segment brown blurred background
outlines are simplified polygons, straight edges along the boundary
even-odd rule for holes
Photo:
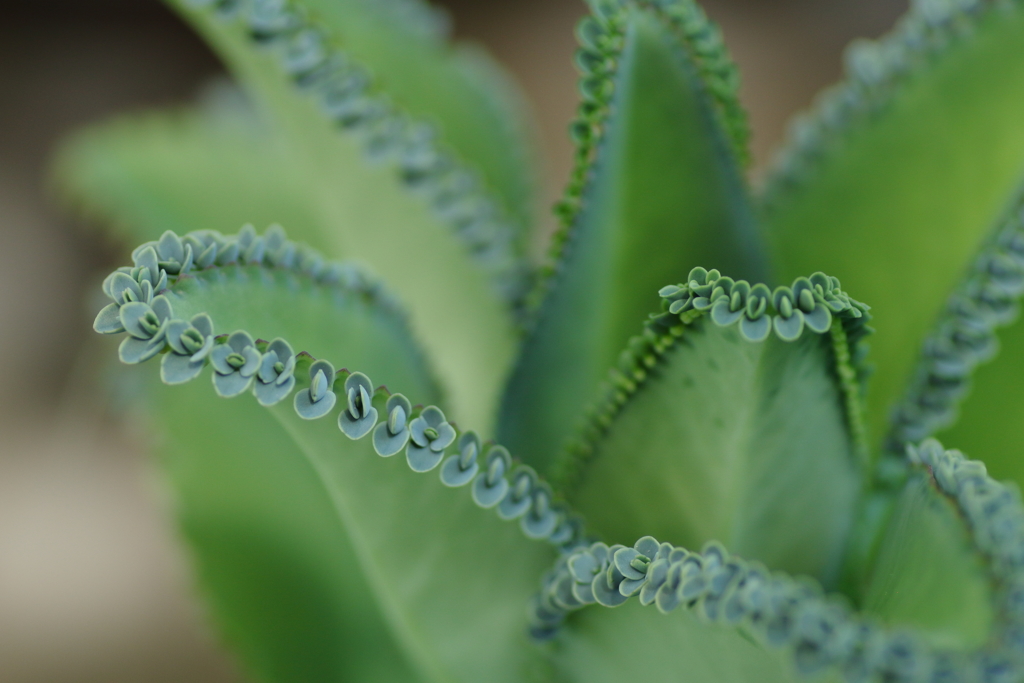
[[[3,0],[0,24],[0,569],[0,683],[240,681],[230,657],[221,652],[192,595],[186,566],[163,508],[159,482],[128,427],[81,399],[83,368],[76,368],[75,349],[91,335],[85,290],[113,260],[112,247],[59,210],[47,192],[47,162],[53,146],[67,131],[117,112],[185,102],[220,68],[212,53],[156,0]],[[705,0],[708,13],[721,23],[743,74],[742,98],[751,112],[755,169],[763,167],[792,113],[808,105],[816,90],[839,77],[842,47],[853,37],[880,35],[905,8],[906,0]],[[551,204],[568,172],[571,151],[565,130],[576,104],[572,28],[584,10],[581,0],[448,0],[457,36],[482,42],[513,71],[532,101],[545,153],[545,200]]]

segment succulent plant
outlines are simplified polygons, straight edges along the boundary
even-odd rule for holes
[[[162,355],[160,378],[144,392],[155,437],[210,614],[253,678],[268,681],[761,681],[1010,682],[1024,677],[1024,512],[1017,486],[1024,478],[1024,325],[1013,324],[1024,285],[1024,3],[1019,0],[917,0],[889,36],[849,46],[846,81],[822,93],[756,189],[747,178],[746,121],[736,95],[738,78],[718,30],[691,0],[595,0],[578,28],[581,105],[571,128],[577,153],[548,263],[537,267],[525,254],[536,227],[528,136],[513,86],[481,51],[447,42],[444,16],[414,0],[171,0],[217,51],[251,98],[221,87],[195,108],[128,117],[84,131],[63,147],[55,168],[60,187],[87,214],[141,247],[106,281],[96,331],[123,337],[120,360],[134,364]],[[978,459],[943,449],[937,435]]]

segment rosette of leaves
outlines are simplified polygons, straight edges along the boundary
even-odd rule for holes
[[[1024,56],[1024,5],[1018,0],[919,0],[886,38],[850,45],[846,80],[824,92],[793,130],[762,188],[746,182],[746,119],[736,97],[738,78],[718,30],[691,0],[595,0],[578,28],[581,105],[570,130],[578,147],[548,263],[535,266],[524,253],[535,227],[528,133],[514,87],[479,49],[448,42],[444,17],[414,0],[176,0],[170,3],[209,41],[242,86],[247,99],[221,92],[193,108],[124,118],[86,130],[60,150],[56,176],[67,197],[137,249],[105,282],[96,332],[122,336],[120,359],[131,365],[162,356],[145,398],[209,615],[254,681],[763,681],[1010,682],[1024,676],[1024,510],[1021,505],[1024,326],[1014,323],[1024,284]],[[935,434],[978,459],[943,449]]]

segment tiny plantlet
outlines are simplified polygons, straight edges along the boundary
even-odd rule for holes
[[[736,95],[739,80],[719,31],[692,0],[593,0],[578,27],[581,104],[570,129],[577,155],[546,264],[536,265],[525,254],[538,224],[528,130],[515,89],[483,52],[447,41],[445,17],[418,0],[168,0],[218,53],[244,91],[220,86],[190,108],[123,117],[80,132],[63,146],[54,165],[57,182],[70,203],[134,248],[130,262],[105,279],[95,331],[120,338],[118,359],[147,380],[140,395],[209,616],[252,681],[690,682],[1008,683],[1024,680],[1024,325],[1016,321],[1024,280],[1024,4],[1021,0],[917,0],[888,36],[848,47],[845,81],[821,93],[756,188],[747,178],[747,122]]]

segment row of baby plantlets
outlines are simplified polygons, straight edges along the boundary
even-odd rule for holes
[[[282,69],[302,91],[315,100],[325,115],[343,130],[359,137],[370,160],[394,165],[401,181],[422,195],[443,222],[449,224],[492,279],[502,296],[516,306],[526,294],[530,280],[528,269],[517,256],[514,244],[516,231],[497,202],[483,188],[477,173],[463,164],[439,142],[433,126],[424,121],[415,120],[400,111],[375,89],[370,74],[329,41],[328,33],[308,18],[302,9],[285,0],[188,0],[189,5],[211,9],[222,20],[242,22],[254,42],[277,53]]]
[[[542,590],[533,602],[532,631],[536,638],[552,638],[569,613],[589,605],[616,607],[634,597],[666,614],[682,606],[703,620],[740,627],[769,648],[789,650],[798,671],[808,675],[828,669],[839,670],[848,681],[1011,681],[1024,670],[1020,645],[1024,636],[1024,510],[1017,490],[989,479],[982,463],[965,459],[958,451],[946,451],[936,440],[907,448],[910,465],[929,472],[940,492],[952,499],[967,522],[976,548],[985,556],[994,585],[998,586],[996,631],[986,646],[970,653],[933,646],[908,633],[882,627],[854,613],[844,601],[825,595],[816,583],[770,572],[761,565],[730,555],[718,543],[709,543],[698,553],[644,536],[631,547],[595,543],[564,554],[542,582]]]
[[[1019,310],[1017,301],[1024,292],[1024,208],[1018,208],[998,231],[993,242],[976,260],[972,271],[950,300],[941,319],[924,345],[921,362],[904,399],[894,410],[887,448],[890,453],[898,453],[899,444],[919,440],[932,435],[955,420],[957,407],[970,388],[970,379],[976,366],[992,358],[998,350],[997,329],[1014,322]]]
[[[575,62],[583,74],[578,87],[582,97],[575,120],[570,126],[570,134],[575,144],[574,164],[566,189],[554,209],[562,225],[552,238],[548,262],[539,275],[540,285],[533,290],[529,308],[539,305],[559,264],[564,262],[564,253],[571,238],[571,230],[582,205],[584,188],[594,165],[600,143],[605,133],[615,86],[615,76],[625,44],[625,11],[630,5],[643,6],[655,11],[675,29],[710,88],[709,93],[723,127],[730,135],[734,152],[740,160],[746,158],[749,133],[746,116],[738,100],[738,70],[726,51],[720,29],[708,19],[702,9],[694,3],[675,0],[656,2],[638,2],[634,0],[609,0],[593,5],[594,13],[580,21],[576,31],[581,47],[576,51]]]
[[[973,24],[986,12],[999,11],[1000,2],[988,0],[913,0],[910,11],[902,17],[892,32],[878,40],[858,39],[849,44],[845,54],[846,81],[821,92],[812,110],[795,118],[791,123],[787,143],[774,161],[764,199],[770,204],[776,196],[810,176],[818,159],[830,149],[841,143],[845,132],[857,122],[881,110],[903,83],[919,73],[926,64],[955,41],[970,36]]]
[[[689,274],[686,282],[660,289],[662,310],[647,321],[642,335],[633,337],[610,372],[607,386],[600,401],[590,408],[579,435],[568,444],[555,478],[559,484],[571,487],[621,409],[645,381],[664,356],[685,336],[687,328],[703,318],[722,328],[735,327],[742,338],[753,343],[765,342],[772,333],[783,342],[795,342],[803,333],[831,334],[835,369],[841,384],[852,438],[861,456],[865,458],[867,448],[863,417],[863,386],[869,370],[866,362],[867,344],[860,343],[871,333],[869,306],[853,299],[843,291],[839,280],[820,272],[796,279],[790,287],[780,286],[773,291],[763,284],[754,284],[721,275],[720,271],[695,267]]]
[[[187,321],[175,318],[170,299],[162,293],[193,269],[252,264],[290,270],[324,284],[387,302],[379,287],[349,265],[327,263],[313,251],[287,240],[279,226],[258,237],[250,225],[236,238],[209,231],[192,232],[182,238],[168,231],[159,241],[143,245],[133,253],[134,267],[117,269],[104,283],[104,292],[113,300],[97,317],[93,328],[103,334],[127,333],[118,352],[123,363],[141,363],[162,353],[161,378],[167,384],[181,384],[197,378],[208,364],[212,366],[212,383],[218,395],[228,398],[251,392],[260,404],[268,407],[284,401],[297,386],[297,373],[308,371],[308,385],[294,394],[293,406],[303,420],[321,419],[335,411],[342,393],[337,421],[340,431],[354,441],[370,435],[374,451],[383,458],[404,452],[409,466],[415,473],[439,470],[442,483],[450,487],[470,486],[472,498],[481,508],[494,509],[503,520],[519,520],[523,533],[531,539],[545,540],[561,548],[571,548],[582,542],[583,526],[531,467],[515,462],[505,447],[484,444],[472,430],[460,433],[437,406],[415,407],[405,396],[374,385],[364,373],[337,371],[331,362],[296,352],[286,340],[262,341],[243,331],[217,335],[212,319],[204,312]]]

